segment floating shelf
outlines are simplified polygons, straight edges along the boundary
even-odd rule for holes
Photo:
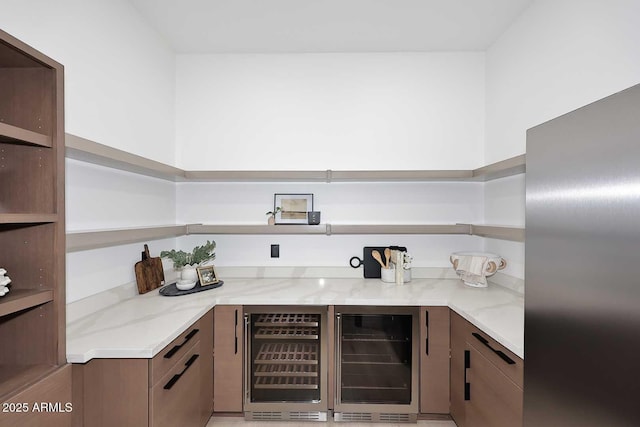
[[[113,168],[172,181],[238,182],[404,182],[455,181],[487,181],[526,172],[525,155],[521,155],[472,170],[326,170],[304,171],[279,171],[267,170],[261,171],[239,170],[217,171],[187,171],[88,140],[71,134],[66,134],[66,154],[69,158]]]
[[[10,292],[4,296],[0,298],[0,316],[4,316],[37,306],[41,304],[49,302],[53,300],[53,290],[32,290],[12,289],[10,284]]]
[[[525,228],[483,225],[471,225],[471,234],[483,237],[506,240],[521,242],[525,241]]]
[[[50,136],[31,131],[4,123],[0,122],[0,142],[13,143],[25,143],[45,147],[52,147],[52,137]]]
[[[304,234],[318,234],[322,235],[327,233],[327,229],[325,225],[235,225],[231,224],[219,225],[191,224],[187,226],[187,234],[237,234],[260,235],[268,235],[272,234],[279,235]]]
[[[194,234],[217,235],[324,235],[385,234],[398,235],[402,234],[415,235],[474,235],[491,238],[524,242],[524,228],[462,224],[359,224],[351,225],[347,224],[302,225],[245,225],[225,224],[219,225],[197,224],[119,229],[68,233],[66,236],[67,252],[72,252],[126,244]]]
[[[126,244],[144,241],[161,239],[182,236],[187,234],[187,225],[171,225],[169,226],[134,228],[94,231],[68,233],[66,236],[66,248],[67,252],[72,252]]]
[[[67,133],[65,135],[66,157],[77,160],[121,170],[172,181],[183,180],[185,173],[183,170],[155,161],[101,144]]]
[[[33,214],[25,213],[27,214],[19,213],[0,213],[0,224],[27,224],[48,223],[55,222],[59,219],[57,214]]]

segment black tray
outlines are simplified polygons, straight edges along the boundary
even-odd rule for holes
[[[211,285],[201,286],[199,280],[196,284],[194,288],[187,290],[180,290],[177,288],[175,283],[173,283],[166,285],[160,289],[159,294],[165,296],[178,296],[190,294],[208,290],[217,288],[221,287],[225,282],[221,280],[216,283]]]

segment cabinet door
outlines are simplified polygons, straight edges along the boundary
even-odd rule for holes
[[[522,426],[523,395],[522,390],[476,349],[471,345],[467,345],[470,361],[468,372],[468,379],[470,386],[469,398],[466,408],[466,424],[474,427],[518,427]]]
[[[431,413],[448,414],[450,410],[449,373],[450,355],[450,330],[449,307],[421,307],[420,313],[420,413]]]
[[[213,412],[213,332],[213,310],[211,310],[202,317],[198,323],[201,330],[200,343],[200,359],[201,403],[201,419],[200,426],[206,425]]]
[[[214,309],[214,412],[242,412],[243,408],[243,319],[242,306],[236,305],[218,305]]]
[[[201,427],[201,414],[200,384],[201,375],[200,344],[198,340],[188,349],[186,353],[167,373],[159,382],[150,389],[149,400],[150,427]]]
[[[452,311],[450,313],[450,342],[451,348],[450,371],[450,413],[458,427],[463,427],[467,426],[465,418],[465,385],[467,382],[465,364],[465,343],[466,321],[461,317]]]

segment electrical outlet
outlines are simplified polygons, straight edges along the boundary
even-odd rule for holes
[[[271,247],[271,258],[279,258],[279,244],[272,244]]]

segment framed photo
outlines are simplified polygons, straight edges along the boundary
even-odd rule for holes
[[[218,282],[219,280],[217,277],[213,264],[208,266],[197,267],[197,272],[200,283],[201,286],[205,286],[214,284]]]
[[[307,212],[313,211],[313,194],[274,194],[274,212],[278,208],[282,209],[275,215],[275,224],[307,224]]]

